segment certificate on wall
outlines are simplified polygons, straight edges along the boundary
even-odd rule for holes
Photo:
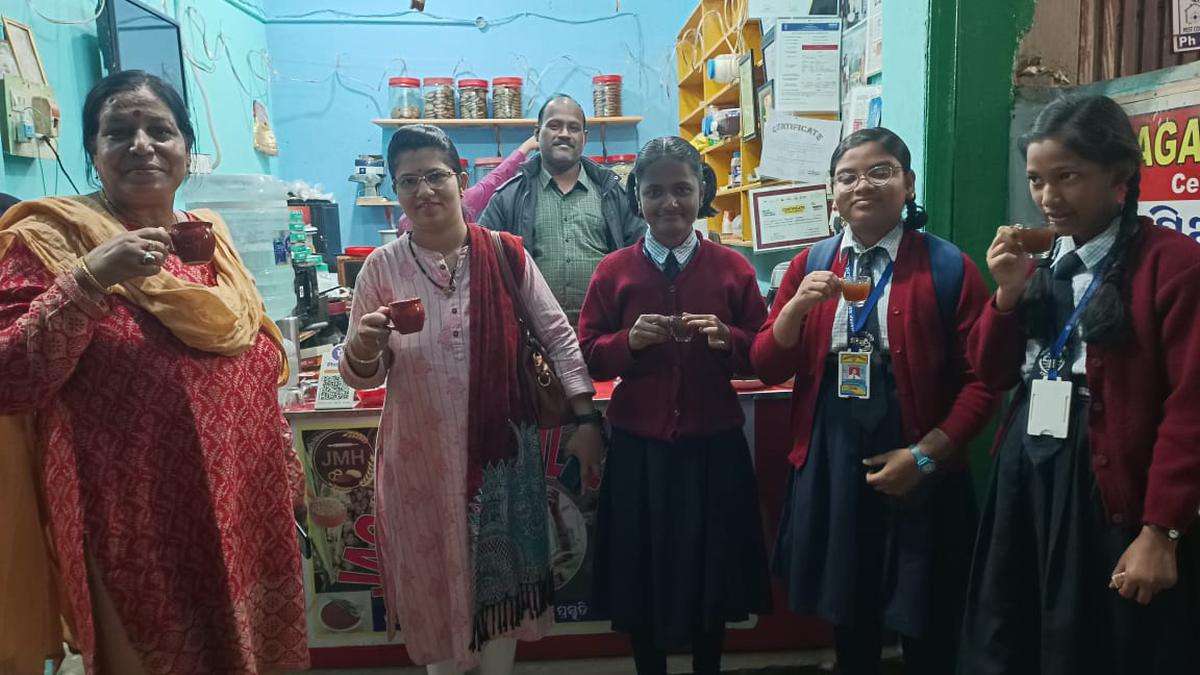
[[[762,158],[757,170],[760,176],[807,183],[824,185],[829,177],[829,160],[841,138],[842,122],[805,118],[774,110],[768,112],[766,123],[762,130]],[[776,108],[778,108],[778,84],[776,80]]]
[[[817,242],[830,234],[826,192],[824,185],[762,187],[749,193],[753,246],[755,251],[772,251],[799,247]]]
[[[771,76],[775,81],[775,105],[778,110],[809,113],[824,112],[836,112],[840,110],[839,90],[841,63],[841,19],[829,17],[807,17],[794,19],[781,20],[777,27],[777,34],[773,49],[775,53],[772,58],[775,71]]]

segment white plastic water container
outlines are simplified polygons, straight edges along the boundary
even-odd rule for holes
[[[293,268],[287,250],[289,219],[286,184],[271,175],[241,174],[193,176],[184,186],[183,197],[188,209],[208,208],[216,211],[228,224],[235,247],[255,281],[270,319],[278,320],[291,315],[296,305]]]

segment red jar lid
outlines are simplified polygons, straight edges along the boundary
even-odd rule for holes
[[[367,257],[375,250],[376,246],[349,246],[344,249],[345,256],[356,257]]]
[[[454,82],[453,78],[439,77],[430,77],[424,79],[424,86],[432,86],[449,85],[453,86]]]
[[[343,301],[330,301],[327,308],[329,316],[342,315],[346,313],[346,303]]]
[[[638,155],[630,154],[625,154],[623,155],[619,155],[609,156],[608,159],[609,163],[631,163],[636,161]]]
[[[477,168],[483,166],[490,166],[494,167],[499,165],[503,162],[503,158],[497,157],[483,157],[475,159],[475,165]]]
[[[623,80],[621,75],[599,75],[592,78],[593,84],[604,84],[619,83]]]
[[[396,77],[388,79],[389,86],[410,87],[419,87],[421,83],[418,78],[404,77]]]
[[[487,80],[481,79],[463,79],[458,81],[458,88],[482,88],[486,89],[488,86]]]
[[[514,86],[519,87],[523,86],[523,79],[518,77],[499,77],[493,79],[492,83],[493,87],[500,86]]]

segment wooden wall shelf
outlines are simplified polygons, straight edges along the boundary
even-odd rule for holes
[[[380,127],[389,128],[420,124],[427,124],[447,128],[535,127],[537,123],[536,118],[498,119],[429,119],[425,118],[413,119],[397,119],[379,118],[371,121]],[[636,125],[644,119],[639,116],[622,116],[620,117],[592,117],[587,120],[589,125]]]

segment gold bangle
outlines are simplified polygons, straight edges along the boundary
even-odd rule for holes
[[[94,288],[96,290],[106,295],[111,294],[111,290],[100,284],[86,264],[85,258],[80,257],[77,267],[84,275],[87,280]]]

